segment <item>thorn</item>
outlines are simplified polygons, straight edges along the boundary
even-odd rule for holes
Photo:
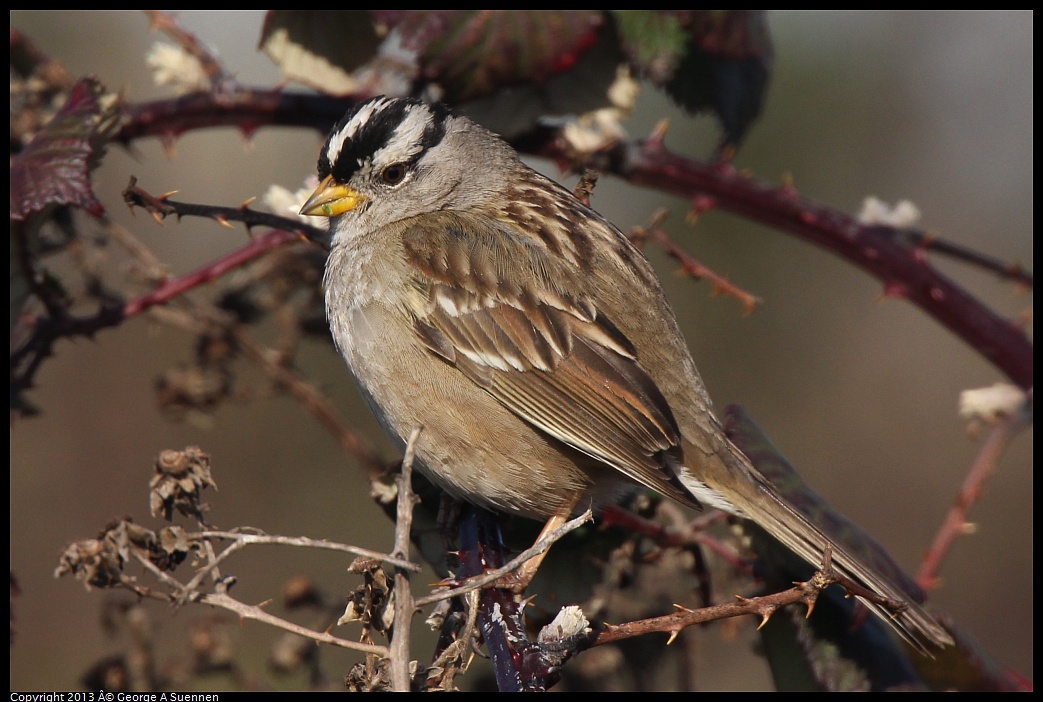
[[[795,186],[794,176],[789,172],[784,172],[780,178],[781,184],[780,190],[783,195],[796,198],[799,194]]]
[[[690,224],[695,224],[701,214],[716,207],[718,203],[717,199],[705,194],[698,194],[692,199],[691,206],[686,215],[686,221]]]
[[[176,143],[177,135],[171,131],[166,133],[162,134],[160,138],[162,147],[167,158],[171,160],[176,159]]]
[[[668,646],[673,643],[679,634],[680,630],[679,629],[675,629],[671,631],[667,644]]]
[[[677,603],[673,603],[673,606],[677,611],[685,613],[691,613],[695,610],[693,610]]]
[[[179,190],[174,190],[163,194],[157,197],[157,200],[161,201],[165,201],[171,197],[181,191]]]
[[[731,161],[720,159],[713,164],[713,168],[720,174],[723,176],[732,176],[736,174],[737,170]]]
[[[878,301],[879,302],[888,299],[901,299],[907,296],[904,286],[897,282],[893,281],[885,283],[883,291]]]
[[[250,205],[257,200],[256,196],[251,196],[240,205],[239,208],[241,210],[245,210],[249,209],[249,205]]]
[[[150,214],[155,221],[160,224],[163,224],[163,219],[159,212],[151,211]]]
[[[651,216],[650,227],[653,228],[661,226],[664,221],[669,217],[669,210],[665,208],[660,208]]]
[[[214,217],[214,218],[220,225],[230,229],[234,229],[233,225],[228,222],[226,218],[222,215],[218,215]]]
[[[271,598],[266,600],[265,600],[256,605],[257,609],[262,609],[273,602],[275,598]]]
[[[737,153],[737,150],[734,144],[726,144],[719,150],[718,163],[732,163]]]
[[[665,136],[669,128],[669,120],[665,118],[657,122],[646,139],[646,143],[650,146],[659,149],[663,148]]]
[[[771,617],[778,608],[774,606],[770,606],[765,611],[760,613],[762,618],[761,622],[757,628],[758,631],[762,629],[769,621]]]

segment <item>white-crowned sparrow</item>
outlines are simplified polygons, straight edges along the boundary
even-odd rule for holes
[[[319,185],[300,212],[329,218],[333,242],[325,273],[326,305],[333,337],[382,425],[403,443],[416,426],[424,426],[415,449],[422,470],[449,493],[490,509],[537,518],[562,517],[588,502],[605,503],[636,482],[690,506],[709,505],[751,519],[811,564],[819,565],[828,546],[835,570],[881,596],[909,603],[898,615],[867,602],[914,645],[952,643],[948,633],[892,583],[790,506],[726,437],[652,267],[620,231],[562,187],[522,164],[516,152],[496,135],[443,107],[414,100],[379,97],[356,106],[332,130],[318,160]]]

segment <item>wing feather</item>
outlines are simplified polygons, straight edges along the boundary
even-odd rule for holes
[[[680,487],[674,469],[682,464],[679,429],[666,399],[641,364],[629,339],[594,304],[588,291],[572,288],[581,277],[567,270],[573,264],[560,258],[539,243],[520,236],[498,222],[447,212],[407,229],[403,236],[406,256],[416,274],[413,287],[421,294],[413,314],[418,337],[431,351],[450,364],[535,428],[656,490],[691,501],[691,497]]]

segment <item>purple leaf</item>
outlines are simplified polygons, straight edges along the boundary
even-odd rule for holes
[[[95,196],[90,184],[90,171],[96,166],[104,152],[105,145],[115,131],[120,113],[114,96],[107,94],[98,80],[87,78],[78,82],[71,91],[66,103],[48,124],[43,127],[26,147],[13,161],[10,168],[10,218],[21,222],[31,214],[42,210],[49,205],[72,205],[83,208],[96,217],[104,213],[104,208]]]

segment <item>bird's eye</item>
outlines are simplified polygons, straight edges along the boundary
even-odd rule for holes
[[[390,185],[397,185],[403,181],[407,172],[406,164],[402,163],[395,163],[384,168],[381,172],[381,177],[385,184]]]

